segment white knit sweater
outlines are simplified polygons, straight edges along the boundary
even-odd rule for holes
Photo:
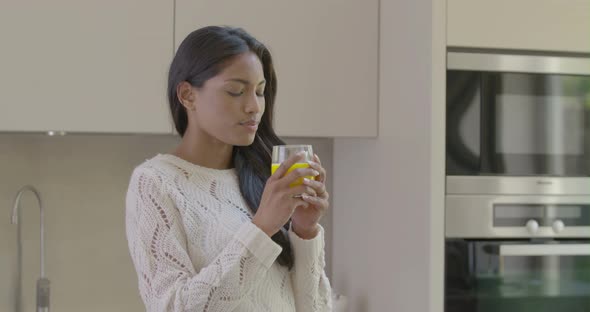
[[[138,275],[139,291],[148,311],[211,311],[286,312],[331,311],[331,288],[325,272],[323,228],[315,239],[303,240],[290,230],[289,235],[295,260],[292,271],[280,265],[276,260],[282,248],[251,222],[253,215],[240,193],[237,176],[234,169],[220,170],[201,167],[169,154],[160,154],[135,168],[131,178],[126,200],[126,230],[131,256]]]

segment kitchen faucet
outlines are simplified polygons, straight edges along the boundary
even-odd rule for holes
[[[21,197],[25,191],[31,191],[36,196],[40,211],[40,277],[37,281],[37,294],[36,298],[37,312],[49,312],[49,298],[50,282],[45,275],[45,260],[44,221],[44,207],[39,192],[33,186],[28,185],[21,188],[17,193],[12,211],[11,224],[18,224],[18,234],[19,262],[21,261],[20,254],[21,256],[21,241],[20,232],[21,234],[20,223],[18,222],[20,202]],[[20,280],[22,276],[22,263],[19,263],[19,271],[18,274],[19,286],[17,290],[17,310],[20,306],[21,294],[20,284]]]

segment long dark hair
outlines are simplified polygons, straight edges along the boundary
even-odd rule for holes
[[[285,144],[276,134],[273,128],[273,111],[277,88],[277,81],[270,53],[266,47],[243,29],[238,28],[215,26],[208,26],[194,31],[185,38],[178,49],[170,67],[168,85],[168,98],[171,112],[177,132],[183,137],[188,125],[188,118],[185,108],[179,100],[176,91],[179,83],[186,81],[196,88],[202,87],[206,81],[220,73],[228,60],[243,53],[251,52],[258,56],[262,64],[266,86],[264,91],[265,105],[265,110],[259,125],[255,141],[249,146],[235,146],[233,150],[232,159],[234,167],[238,173],[240,190],[245,200],[253,212],[257,211],[266,182],[270,175],[271,153],[273,145]],[[283,265],[291,269],[293,265],[293,257],[287,233],[288,224],[271,238],[283,248],[278,260],[279,264]]]

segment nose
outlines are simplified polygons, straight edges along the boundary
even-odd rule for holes
[[[263,108],[264,102],[264,98],[262,97],[258,97],[256,93],[253,93],[253,95],[248,97],[247,98],[245,105],[245,112],[248,114],[256,114],[260,113]]]

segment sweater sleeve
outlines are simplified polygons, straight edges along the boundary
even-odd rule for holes
[[[324,229],[320,225],[320,230],[318,234],[315,238],[309,240],[305,240],[296,235],[290,228],[289,232],[289,236],[293,251],[295,260],[292,275],[293,287],[295,294],[296,311],[302,311],[319,312],[332,311],[331,288],[329,281],[325,273]]]
[[[195,268],[188,255],[186,234],[181,221],[179,212],[162,186],[162,178],[147,168],[137,168],[132,175],[126,199],[126,231],[130,252],[138,277],[139,291],[147,311],[212,311],[233,311],[253,288],[260,282],[282,250],[280,246],[275,243],[260,229],[250,222],[245,223],[221,252],[209,265]]]

